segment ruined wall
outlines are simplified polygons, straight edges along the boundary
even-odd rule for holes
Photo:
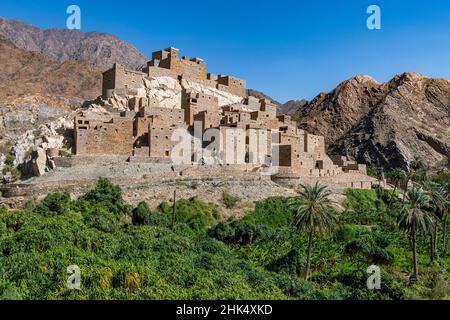
[[[148,146],[149,136],[149,128],[158,126],[161,127],[182,127],[184,124],[184,110],[180,109],[175,109],[163,108],[151,106],[145,106],[140,108],[139,116],[135,119],[135,127],[134,134],[137,138],[140,146]]]
[[[270,100],[266,99],[261,99],[260,102],[261,107],[260,110],[265,112],[271,116],[269,117],[276,117],[277,115],[277,109],[276,105],[270,102]],[[285,117],[283,120],[287,120]]]
[[[194,115],[194,122],[198,121],[202,123],[202,130],[204,131],[207,129],[212,128],[216,128],[220,126],[222,117],[221,116],[221,115],[215,112],[207,111],[202,111],[199,113]]]
[[[180,142],[178,141],[172,141],[172,135],[174,131],[180,128],[186,129],[186,126],[182,127],[156,125],[154,124],[149,127],[149,135],[150,157],[155,158],[162,159],[160,158],[170,159],[172,155],[172,151],[175,146]]]
[[[194,115],[201,113],[199,112],[207,111],[218,114],[220,113],[219,106],[218,98],[214,96],[201,93],[183,90],[182,95],[181,107],[185,112],[185,122],[190,125],[193,125],[194,121]]]
[[[173,72],[178,75],[184,75],[191,78],[204,79],[206,80],[207,76],[206,68],[206,64],[203,60],[198,58],[194,58],[190,59],[186,56],[179,58],[179,50],[175,48],[166,48],[166,49],[152,53],[152,61],[148,62],[148,67],[157,67],[162,68],[169,69]]]
[[[245,153],[246,149],[245,145],[246,141],[246,131],[240,128],[224,127],[219,127],[220,133],[220,143],[219,154],[226,165],[236,164],[243,164],[245,161]]]
[[[319,159],[325,156],[326,155],[325,150],[325,143],[324,138],[323,136],[319,136],[306,133],[305,136],[305,152],[310,153],[316,154]]]
[[[75,135],[76,155],[130,155],[134,144],[133,127],[133,119],[124,117],[112,117],[109,121],[92,120],[81,117],[75,117]]]
[[[103,75],[102,92],[103,98],[108,99],[111,95],[111,90],[116,89],[132,89],[139,88],[143,87],[143,79],[146,75],[145,73],[137,71],[126,69],[124,65],[118,64],[114,64],[113,68],[104,72]]]
[[[247,146],[247,162],[256,166],[259,166],[263,164],[270,164],[271,160],[272,150],[269,144],[271,144],[271,131],[266,129],[248,129],[247,132],[246,142]]]
[[[247,97],[246,87],[246,83],[245,80],[240,79],[230,76],[223,76],[219,75],[218,77],[217,84],[218,82],[217,88],[220,90],[226,91],[239,96],[243,97]]]

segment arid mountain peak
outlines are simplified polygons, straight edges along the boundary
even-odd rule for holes
[[[0,16],[0,32],[16,46],[24,50],[42,53],[48,56],[57,62],[61,63],[69,60],[84,61],[89,62],[103,70],[110,68],[116,62],[123,64],[130,68],[135,69],[145,65],[147,58],[134,47],[113,35],[95,32],[82,32],[65,29],[42,29],[22,22],[18,20],[1,18]]]
[[[367,76],[360,76],[344,81],[329,93],[321,93],[295,115],[303,129],[325,136],[329,152],[339,154],[344,154],[361,162],[374,164],[385,167],[394,167],[398,166],[406,168],[415,157],[419,157],[432,166],[450,156],[450,81],[443,79],[432,79],[417,73],[407,72],[398,75],[386,83],[380,83]]]

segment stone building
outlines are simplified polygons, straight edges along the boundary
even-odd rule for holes
[[[185,56],[179,59],[179,50],[175,48],[169,48],[152,53],[152,59],[142,71],[128,70],[123,65],[115,64],[113,68],[103,73],[102,95],[104,99],[110,98],[113,92],[125,95],[133,89],[137,89],[141,87],[143,79],[147,77],[160,77],[165,76],[174,78],[181,81],[183,79],[194,80],[210,87],[242,97],[246,97],[246,84],[244,80],[229,76],[212,74],[206,72],[206,64],[201,58],[194,58],[190,59]]]
[[[310,134],[299,129],[296,122],[288,116],[277,116],[277,108],[271,101],[247,96],[245,81],[234,77],[207,73],[206,63],[202,59],[196,58],[179,57],[179,49],[168,48],[153,53],[152,58],[141,71],[128,70],[117,64],[103,74],[103,105],[108,108],[108,101],[119,97],[125,102],[126,110],[120,112],[110,105],[110,112],[104,113],[82,111],[75,119],[75,153],[82,156],[99,155],[115,155],[128,156],[135,161],[172,161],[174,156],[173,150],[180,142],[173,132],[184,132],[193,139],[187,142],[187,146],[195,145],[195,139],[202,140],[200,157],[197,152],[188,160],[195,164],[202,164],[203,153],[212,148],[219,164],[253,171],[276,166],[279,175],[287,175],[317,177],[330,177],[351,173],[366,173],[366,167],[341,157],[330,157],[326,155],[324,137]],[[170,96],[163,90],[162,96],[156,97],[155,91],[147,86],[153,79],[170,79],[180,91]],[[166,98],[176,102],[174,106],[168,107],[162,103]],[[206,147],[204,141],[215,143],[213,147]],[[229,101],[229,103],[220,105],[220,101]],[[195,133],[200,129],[200,137]]]

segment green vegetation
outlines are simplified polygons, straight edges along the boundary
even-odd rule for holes
[[[448,206],[437,210],[432,205],[430,189],[411,189],[403,202],[397,193],[393,202],[391,189],[348,190],[343,212],[337,213],[330,205],[327,189],[318,186],[304,187],[296,198],[273,197],[257,203],[254,210],[247,212],[242,219],[221,219],[218,205],[203,202],[197,198],[177,200],[174,217],[173,203],[162,203],[157,210],[151,210],[144,201],[133,207],[124,201],[121,189],[102,178],[95,188],[77,199],[72,199],[68,193],[53,193],[37,204],[30,203],[27,209],[22,211],[0,208],[0,299],[412,299],[450,299],[450,257],[445,251],[446,238],[444,228],[448,214]],[[368,266],[377,264],[381,269],[381,290],[369,290],[366,285]],[[78,265],[81,271],[81,290],[69,290],[65,284],[69,276],[66,270],[70,265]],[[412,257],[412,230],[416,230],[416,269]],[[438,227],[431,230],[426,228],[419,232],[422,214],[430,216],[425,225]],[[436,238],[433,262],[430,258],[430,233]],[[447,205],[449,188],[445,183],[445,198]],[[417,274],[413,282],[409,280],[415,269]],[[408,230],[403,232],[397,221]],[[418,201],[417,192],[425,201]]]
[[[2,172],[3,175],[7,174],[8,172],[11,173],[12,179],[13,181],[18,180],[21,176],[21,172],[18,168],[14,167],[15,156],[12,149],[11,150],[6,156],[3,169]]]
[[[226,191],[223,191],[222,197],[223,201],[224,205],[225,203],[226,208],[234,208],[239,200],[239,198],[234,196],[230,194]]]
[[[316,183],[314,186],[301,186],[302,190],[300,191],[298,196],[292,199],[291,204],[295,213],[294,222],[295,227],[299,230],[305,230],[308,236],[307,261],[305,275],[305,280],[308,280],[311,266],[311,261],[313,238],[316,233],[322,234],[333,229],[336,222],[335,211],[329,198],[331,192],[327,190],[327,188]]]

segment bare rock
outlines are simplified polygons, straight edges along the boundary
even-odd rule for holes
[[[387,168],[400,167],[407,169],[414,158],[419,157],[427,164],[432,166],[450,156],[450,81],[445,79],[436,79],[428,78],[417,73],[404,73],[397,76],[385,83],[379,83],[368,76],[359,76],[343,82],[333,92],[320,94],[295,114],[295,118],[300,122],[300,127],[309,132],[325,136],[328,152],[332,154],[341,154],[362,163],[373,164]]]
[[[45,174],[47,165],[47,156],[45,150],[41,148],[36,149],[36,154],[32,162],[32,166],[33,174],[36,176],[41,176]]]

